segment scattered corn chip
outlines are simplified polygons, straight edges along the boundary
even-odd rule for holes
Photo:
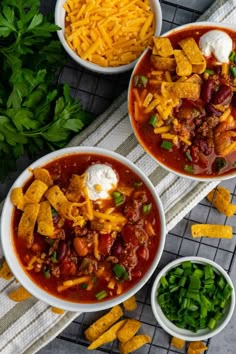
[[[121,354],[127,354],[132,352],[138,349],[147,343],[148,343],[152,340],[151,339],[149,336],[145,335],[139,335],[132,337],[129,341],[122,343],[121,341],[120,346],[120,350]]]
[[[13,276],[13,275],[6,261],[5,261],[1,264],[0,271],[0,278],[2,278],[6,280],[10,280]]]
[[[172,346],[178,349],[183,349],[184,345],[185,345],[185,341],[176,337],[172,337],[171,343],[171,347]]]
[[[87,349],[89,350],[93,350],[99,347],[116,339],[117,337],[117,332],[123,327],[126,322],[126,320],[122,320],[118,322],[111,327],[94,341],[91,343]]]
[[[131,297],[125,301],[124,300],[123,305],[126,311],[132,311],[136,309],[137,308],[137,304],[135,296],[133,296]]]
[[[125,342],[131,339],[137,332],[141,326],[141,322],[137,320],[133,319],[128,319],[124,325],[117,333],[117,338],[118,338],[120,342]]]
[[[208,349],[208,348],[205,344],[200,341],[195,341],[197,342],[191,342],[188,348],[188,352],[186,353],[191,354],[200,354],[204,351]]]
[[[14,301],[16,302],[20,302],[25,300],[31,297],[32,296],[26,289],[21,286],[19,287],[15,290],[14,290],[8,294],[9,298]]]
[[[225,215],[229,217],[233,216],[236,210],[236,205],[230,203],[230,194],[229,190],[223,187],[219,186],[218,186],[216,190],[212,190],[207,196],[207,198],[218,210],[220,212]]]
[[[191,226],[192,238],[201,237],[218,238],[222,238],[231,239],[233,235],[232,231],[232,227],[227,225],[206,224],[205,224],[195,224]]]
[[[112,308],[109,312],[100,318],[95,322],[84,332],[86,339],[92,342],[96,340],[99,337],[112,325],[120,318],[123,314],[122,308],[118,305]]]
[[[65,311],[59,308],[53,307],[51,307],[51,311],[57,314],[64,314],[65,312]]]

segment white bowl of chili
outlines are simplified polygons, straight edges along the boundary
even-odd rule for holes
[[[162,328],[171,335],[186,341],[198,341],[205,340],[214,336],[221,332],[231,319],[235,306],[235,292],[233,284],[229,276],[223,268],[215,262],[202,257],[192,257],[178,258],[170,263],[161,270],[154,281],[151,294],[151,303],[153,312],[156,319]]]
[[[236,167],[235,121],[236,116],[234,87],[236,74],[235,51],[236,28],[232,25],[209,22],[199,22],[181,26],[171,30],[153,41],[152,49],[147,49],[138,61],[131,75],[128,93],[128,106],[130,121],[134,132],[141,146],[163,167],[169,171],[181,176],[195,180],[207,181],[212,180],[223,180],[235,177]],[[215,40],[220,33],[220,39],[217,45]],[[228,63],[218,61],[225,60],[228,56]]]
[[[154,271],[161,257],[165,240],[165,218],[162,204],[153,186],[141,170],[124,157],[116,153],[95,147],[73,147],[59,150],[44,156],[32,164],[18,177],[5,200],[1,221],[1,241],[6,261],[18,281],[35,297],[51,305],[65,310],[86,312],[97,311],[111,307],[122,302],[138,291],[146,282]]]
[[[160,4],[158,0],[150,0],[150,7],[146,3],[142,6],[138,4],[130,5],[120,2],[118,7],[111,2],[110,7],[102,8],[102,3],[96,4],[92,6],[84,1],[80,1],[77,5],[71,1],[69,6],[66,0],[58,0],[56,4],[55,13],[55,23],[62,29],[58,31],[59,40],[66,51],[73,60],[80,65],[92,71],[104,74],[115,74],[127,71],[132,69],[141,53],[147,48],[150,42],[152,35],[160,35],[162,24],[162,13]],[[77,11],[77,15],[75,17],[75,11]]]

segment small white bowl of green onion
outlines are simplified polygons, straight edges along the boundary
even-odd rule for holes
[[[192,341],[205,340],[214,336],[224,329],[231,317],[233,313],[235,305],[235,292],[233,284],[229,276],[223,268],[216,263],[208,259],[200,257],[184,257],[175,260],[167,265],[160,271],[153,284],[151,295],[151,304],[154,315],[160,326],[171,335],[187,341]]]

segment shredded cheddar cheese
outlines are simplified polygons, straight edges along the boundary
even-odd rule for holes
[[[127,64],[138,58],[143,51],[151,42],[154,31],[154,16],[151,10],[148,0],[133,0],[128,2],[124,0],[67,0],[64,5],[66,13],[65,37],[68,44],[81,58],[102,66],[118,66]]]

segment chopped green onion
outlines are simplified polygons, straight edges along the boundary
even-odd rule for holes
[[[112,192],[112,196],[114,199],[120,196],[121,194],[121,193],[117,191],[113,191],[115,192]]]
[[[235,62],[235,58],[236,54],[234,51],[232,51],[229,57],[229,60],[234,63]]]
[[[101,291],[95,295],[97,299],[97,300],[101,300],[105,298],[105,296],[106,298],[108,294],[107,293],[105,290],[103,290]]]
[[[192,162],[192,158],[189,152],[186,152],[185,154],[188,160]]]
[[[169,151],[172,149],[173,145],[173,143],[169,141],[164,140],[163,142],[162,140],[161,147]]]
[[[193,266],[191,262],[192,261],[186,261],[181,264],[181,265],[183,269],[191,269],[191,271]]]
[[[216,326],[216,320],[213,318],[211,318],[208,323],[208,328],[210,329],[214,329]]]
[[[186,283],[187,279],[186,275],[185,277],[184,275],[183,277],[181,277],[178,284],[179,286],[184,287]]]
[[[125,202],[125,198],[124,195],[123,195],[119,192],[118,191],[114,191],[112,194],[113,199],[116,206],[120,206],[121,205]]]
[[[52,255],[52,259],[51,257],[53,263],[56,263],[57,261],[57,251],[55,250]]]
[[[51,277],[50,270],[51,269],[46,268],[44,270],[43,268],[43,273],[46,279],[49,279]]]
[[[215,277],[214,271],[212,266],[208,265],[204,267],[204,275],[205,279],[214,279]]]
[[[236,76],[236,67],[234,66],[230,66],[230,72],[235,79]]]
[[[135,75],[134,78],[134,86],[137,87],[143,87],[145,88],[147,86],[148,82],[148,78],[146,76],[142,75]]]
[[[158,120],[156,115],[152,115],[150,118],[148,123],[154,127],[155,129]]]
[[[148,214],[150,211],[152,207],[152,203],[147,204],[143,205],[143,212],[144,214]]]
[[[171,293],[176,291],[180,288],[179,287],[178,285],[173,285],[169,287],[169,290]]]
[[[221,277],[218,282],[219,283],[217,283],[220,288],[223,289],[224,289],[225,285],[226,285],[224,280],[223,277]]]
[[[198,291],[201,287],[201,282],[200,278],[192,276],[190,276],[189,290],[193,290],[192,291],[196,290]]]
[[[54,218],[55,217],[58,215],[57,211],[53,208],[51,208],[52,217]]]
[[[199,330],[208,328],[213,329],[217,326],[224,313],[232,292],[231,286],[227,283],[225,278],[215,270],[212,266],[199,264],[187,261],[182,263],[168,272],[161,278],[157,293],[157,300],[163,312],[167,318],[177,326],[195,332]]]
[[[143,182],[139,181],[135,182],[134,183],[134,187],[137,188],[141,186],[142,186]]]
[[[216,157],[216,158],[213,164],[213,168],[215,172],[219,172],[220,170],[226,166],[226,160],[222,157]]]
[[[184,169],[185,172],[193,174],[194,172],[194,167],[190,165],[186,165],[185,164]]]
[[[202,278],[204,274],[203,270],[202,270],[198,268],[194,270],[193,275],[195,277]]]
[[[209,69],[207,69],[203,72],[206,73],[210,75],[214,75],[214,71]]]
[[[163,275],[160,280],[161,283],[164,289],[168,287],[168,283],[165,277]]]
[[[82,284],[81,285],[82,290],[83,289],[87,289],[88,288],[88,284],[86,283]]]
[[[118,279],[119,277],[119,279],[124,277],[126,274],[127,273],[125,267],[122,265],[117,263],[117,265],[116,263],[113,267],[113,271],[117,277]]]
[[[234,167],[236,167],[236,162],[235,162],[231,165]]]
[[[184,270],[179,267],[177,267],[174,272],[174,274],[181,276],[184,272]]]

